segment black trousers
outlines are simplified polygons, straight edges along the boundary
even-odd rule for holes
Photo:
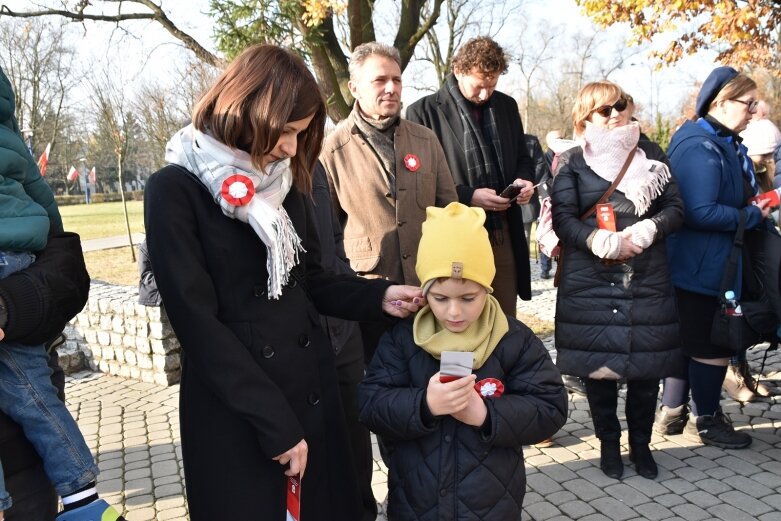
[[[630,444],[646,444],[650,443],[652,429],[656,407],[659,388],[659,378],[650,380],[628,380],[625,414],[628,427]],[[621,426],[617,415],[618,395],[618,383],[614,380],[598,380],[583,378],[585,384],[587,397],[592,416],[595,434],[600,440],[611,441],[619,440],[621,433]]]

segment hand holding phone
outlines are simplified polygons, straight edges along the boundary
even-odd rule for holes
[[[498,195],[501,197],[511,199],[515,199],[520,193],[522,189],[522,186],[514,184],[510,184]]]

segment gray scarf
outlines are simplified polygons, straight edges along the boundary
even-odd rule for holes
[[[396,198],[396,163],[394,139],[395,130],[400,119],[398,115],[393,117],[377,120],[366,118],[361,112],[356,100],[352,113],[353,122],[360,133],[371,147],[378,158],[384,169],[390,191]]]
[[[278,299],[289,279],[291,270],[299,261],[299,253],[305,251],[290,219],[282,204],[292,185],[292,173],[289,167],[289,159],[278,161],[267,166],[265,172],[255,168],[248,153],[228,146],[188,125],[173,136],[167,145],[165,160],[185,168],[205,186],[227,217],[249,223],[267,249],[268,298]]]

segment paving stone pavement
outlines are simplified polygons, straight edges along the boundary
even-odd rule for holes
[[[751,432],[754,442],[747,450],[728,450],[694,445],[679,435],[664,437],[653,435],[652,444],[660,471],[657,480],[647,480],[636,474],[626,455],[626,434],[622,440],[626,470],[622,480],[609,479],[599,469],[598,440],[594,437],[586,398],[571,394],[568,423],[554,437],[555,444],[548,448],[525,447],[527,483],[523,520],[578,521],[669,520],[781,521],[781,395],[744,405],[727,399],[721,404],[738,429]],[[123,509],[127,521],[188,520],[184,491],[178,416],[178,386],[164,387],[86,371],[68,378],[66,386],[67,402],[97,459],[101,472],[98,483],[99,492],[110,502]],[[519,311],[552,321],[555,307],[555,291],[550,280],[539,280],[537,267],[533,265],[533,301],[519,303]],[[387,496],[387,471],[375,449],[374,492],[380,502]],[[763,377],[771,386],[781,387],[781,353],[769,354]],[[754,369],[759,370],[762,352],[759,348],[748,353]],[[546,346],[553,349],[552,338],[544,339]],[[623,399],[619,401],[619,411],[623,409]]]

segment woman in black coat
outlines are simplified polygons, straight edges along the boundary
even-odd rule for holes
[[[671,178],[666,157],[656,144],[640,139],[640,127],[631,120],[631,104],[621,88],[608,81],[587,84],[580,92],[573,111],[573,120],[583,145],[561,155],[552,193],[554,230],[563,243],[562,275],[557,294],[556,329],[557,364],[562,373],[584,378],[596,436],[601,440],[601,469],[610,477],[619,478],[623,473],[619,441],[621,430],[617,414],[617,380],[627,379],[626,419],[629,429],[629,454],[639,474],[652,479],[657,475],[657,468],[649,449],[660,378],[673,374],[680,369],[681,359],[678,346],[678,326],[674,296],[666,261],[665,237],[682,225],[683,209],[675,182]],[[580,219],[606,193],[631,154],[632,158],[625,174],[608,200],[615,223],[615,232],[598,226],[596,214]]]
[[[311,171],[321,147],[326,109],[316,82],[303,61],[291,52],[268,44],[247,49],[228,66],[194,108],[193,121],[170,140],[165,158],[171,164],[152,176],[146,186],[145,217],[149,253],[160,293],[183,352],[180,409],[183,458],[190,516],[193,521],[220,519],[285,519],[287,476],[301,475],[301,517],[306,520],[358,519],[358,500],[339,396],[333,351],[320,327],[319,313],[357,320],[383,320],[383,312],[400,317],[418,309],[411,301],[422,296],[419,289],[323,271],[310,197]]]

